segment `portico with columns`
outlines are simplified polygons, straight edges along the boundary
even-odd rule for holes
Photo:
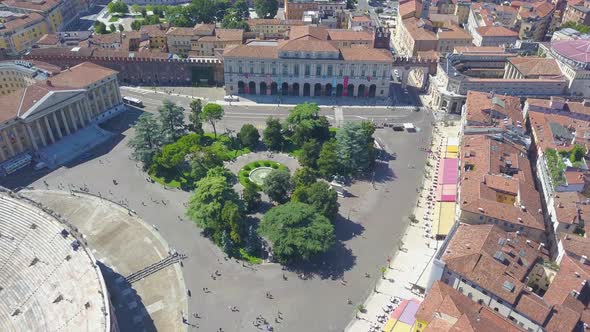
[[[33,153],[59,141],[93,124],[100,115],[114,108],[122,103],[116,72],[109,69],[90,64],[79,68],[74,67],[42,82],[37,83],[13,94],[0,97],[0,105],[14,105],[14,109],[5,109],[0,115],[0,131],[0,163],[7,161],[26,152]],[[10,104],[10,98],[17,99],[22,102]],[[44,94],[39,99],[39,93]]]

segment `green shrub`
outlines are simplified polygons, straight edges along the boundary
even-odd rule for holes
[[[274,169],[278,169],[280,166],[276,163],[272,163],[270,167],[272,167]]]
[[[257,161],[253,163],[253,167],[256,168],[260,167],[261,166],[260,162]]]
[[[242,168],[244,169],[242,170],[249,171],[252,169],[250,165],[247,165]]]
[[[272,166],[271,165],[271,162],[269,161],[263,161],[263,166],[268,167]]]

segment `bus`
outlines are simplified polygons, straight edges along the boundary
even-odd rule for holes
[[[125,96],[121,99],[123,99],[123,103],[129,105],[136,107],[142,108],[144,107],[143,102],[139,99],[131,97]]]

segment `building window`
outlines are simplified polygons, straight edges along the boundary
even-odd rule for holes
[[[262,63],[260,65],[260,71],[263,76],[265,73],[265,65],[266,64]]]
[[[251,66],[250,69],[250,74],[254,74],[254,66]]]
[[[238,73],[241,74],[242,74],[242,68],[240,65],[238,68]]]
[[[322,70],[322,65],[318,64],[316,66],[316,76],[321,76]]]
[[[332,77],[333,75],[333,65],[328,65],[327,68],[327,75],[328,77]]]
[[[282,73],[285,77],[286,76],[288,75],[288,66],[287,64],[283,64],[283,68]]]
[[[304,74],[307,78],[310,74],[310,69],[311,71],[310,66],[311,68],[310,64],[305,64],[304,73]]]
[[[299,64],[294,64],[294,75],[295,77],[299,77]]]
[[[276,67],[273,66],[272,69],[272,75],[276,75]]]
[[[342,77],[343,75],[343,68],[341,64],[339,67],[338,77]]]

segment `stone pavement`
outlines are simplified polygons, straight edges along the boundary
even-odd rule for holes
[[[36,201],[58,213],[79,230],[87,241],[101,268],[117,318],[120,331],[187,331],[187,325],[182,324],[181,312],[188,316],[187,290],[179,264],[168,266],[130,285],[124,278],[129,275],[159,261],[168,255],[171,250],[166,242],[160,235],[156,227],[148,225],[135,215],[122,206],[92,195],[78,193],[71,195],[68,191],[54,190],[26,190],[19,193]]]
[[[433,184],[431,176],[425,176],[422,181],[421,190],[414,211],[417,223],[410,223],[402,239],[399,249],[391,260],[384,275],[375,285],[371,294],[364,304],[366,311],[358,314],[345,330],[350,332],[363,331],[369,331],[373,325],[380,329],[384,324],[377,321],[377,315],[388,314],[384,310],[385,305],[389,303],[391,298],[395,296],[405,299],[416,298],[420,301],[424,298],[419,285],[422,280],[426,279],[432,266],[432,260],[439,246],[444,241],[435,241],[430,233],[432,222],[436,222],[436,218],[433,214],[434,205],[429,207],[419,198],[428,196],[429,189]],[[442,155],[439,150],[448,137],[456,136],[459,126],[445,127],[439,124],[433,132],[433,144],[435,153],[430,154],[424,174],[435,174],[438,170],[436,166],[437,155],[442,159]]]

